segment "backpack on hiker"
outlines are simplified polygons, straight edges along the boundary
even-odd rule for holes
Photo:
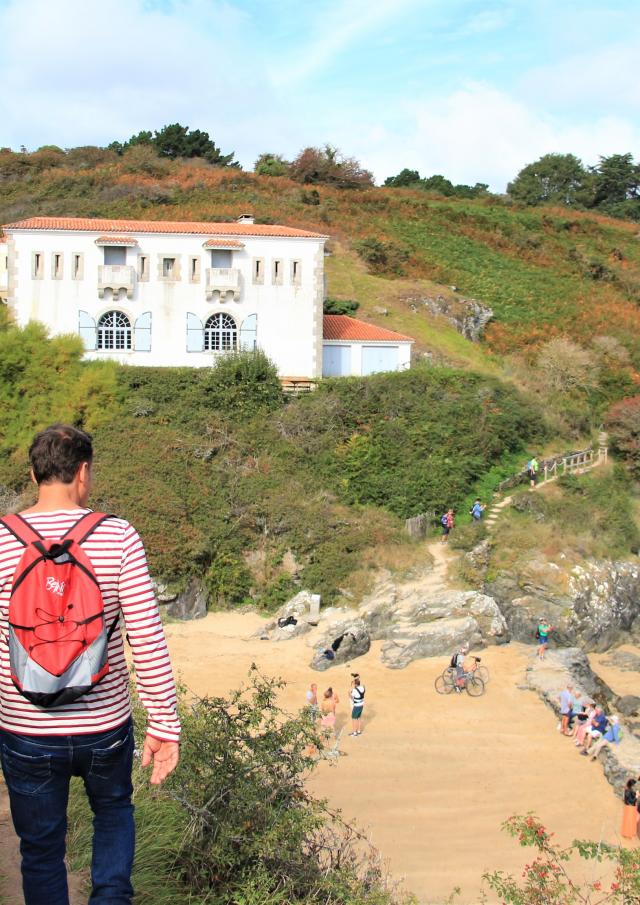
[[[441,516],[440,522],[443,527],[448,527],[449,525],[449,521],[447,512]]]
[[[21,694],[32,703],[44,709],[73,702],[89,691],[108,674],[107,645],[119,622],[119,612],[108,629],[105,623],[104,603],[94,567],[81,546],[99,525],[112,516],[92,511],[82,516],[60,540],[45,539],[19,515],[7,515],[0,521],[25,547],[15,571],[8,609],[10,670],[13,683]]]
[[[455,652],[452,656],[451,658],[450,665],[451,668],[456,668],[457,666],[458,652]]]

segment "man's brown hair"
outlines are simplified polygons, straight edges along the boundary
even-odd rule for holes
[[[72,482],[82,462],[91,462],[93,457],[92,438],[89,434],[71,426],[62,424],[54,424],[36,435],[29,450],[29,458],[37,485],[58,482],[68,484]]]

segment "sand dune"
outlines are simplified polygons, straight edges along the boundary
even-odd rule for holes
[[[555,731],[556,720],[534,693],[519,688],[532,647],[514,644],[481,652],[492,678],[484,698],[436,695],[432,683],[445,664],[445,659],[417,661],[404,670],[394,672],[380,665],[378,644],[356,663],[366,685],[365,730],[360,738],[350,738],[345,730],[340,743],[345,755],[335,767],[323,762],[310,781],[311,788],[365,828],[390,863],[390,869],[425,903],[436,903],[460,885],[462,904],[471,905],[479,901],[482,872],[496,868],[519,873],[528,856],[500,831],[500,823],[514,813],[535,812],[565,844],[577,837],[618,843],[622,807],[597,765],[578,756],[572,742]],[[224,693],[244,680],[253,661],[266,673],[287,679],[284,702],[291,710],[303,705],[307,684],[315,680],[321,690],[331,684],[343,698],[337,726],[346,723],[350,667],[341,665],[321,674],[309,669],[310,651],[302,638],[276,644],[249,637],[261,623],[255,614],[212,613],[198,622],[167,625],[167,633],[174,663],[186,685],[196,693]],[[585,875],[597,880],[603,868],[590,864]]]

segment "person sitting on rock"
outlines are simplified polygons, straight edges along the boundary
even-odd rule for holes
[[[573,686],[571,683],[567,683],[566,688],[561,692],[559,697],[561,720],[561,726],[560,728],[563,735],[570,735],[569,724],[572,715],[573,701]]]
[[[592,743],[600,739],[605,732],[607,727],[607,718],[601,706],[596,706],[594,715],[591,720],[585,734],[584,745],[584,750],[580,753],[584,756],[588,756],[589,749]]]
[[[574,733],[575,739],[574,744],[578,747],[583,745],[587,729],[591,726],[591,721],[595,715],[595,706],[593,701],[588,700],[584,702],[582,712],[577,714],[576,724]]]
[[[607,746],[615,745],[619,745],[622,737],[622,733],[618,716],[613,716],[610,721],[610,725],[599,740],[597,740],[591,749],[591,761],[595,760],[602,749]]]

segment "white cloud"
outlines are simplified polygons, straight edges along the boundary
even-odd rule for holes
[[[501,191],[523,166],[550,152],[574,153],[586,163],[596,163],[599,155],[624,152],[637,147],[640,141],[640,128],[621,117],[605,116],[580,123],[568,123],[564,118],[539,114],[512,96],[486,84],[472,83],[442,99],[419,99],[405,102],[402,121],[393,131],[376,129],[364,133],[360,128],[341,139],[342,145],[351,148],[375,174],[379,181],[405,167],[419,170],[422,175],[442,174],[453,181],[463,183],[487,182],[494,190]]]
[[[3,139],[12,145],[50,143],[68,145],[103,142],[178,120],[193,127],[208,129],[218,143],[233,144],[237,111],[249,106],[263,110],[270,102],[267,82],[257,60],[248,63],[242,50],[247,23],[243,14],[226,3],[203,0],[181,0],[170,9],[171,15],[158,6],[151,8],[139,0],[112,0],[107,4],[93,0],[14,0],[0,11],[0,32],[4,36],[0,75],[3,91]]]

